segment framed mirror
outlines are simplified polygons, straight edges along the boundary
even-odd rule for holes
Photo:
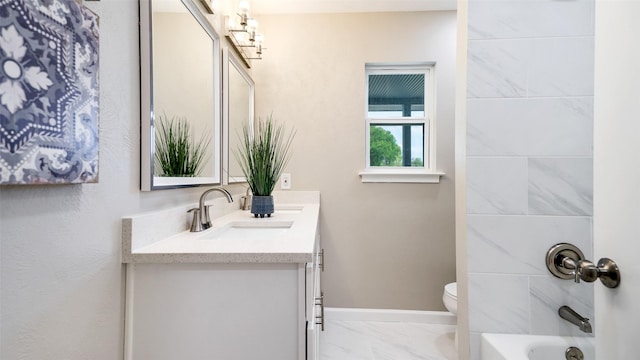
[[[226,47],[223,51],[223,114],[225,146],[224,167],[224,174],[227,178],[227,183],[237,183],[246,181],[241,169],[236,160],[233,154],[238,145],[239,137],[242,133],[243,125],[247,125],[252,129],[254,118],[254,100],[255,86],[251,77],[243,65],[240,59]]]
[[[145,191],[215,184],[221,184],[221,148],[222,142],[220,118],[220,58],[220,39],[211,24],[193,0],[140,0],[141,85],[141,189]],[[164,152],[168,154],[188,153],[199,145],[201,149],[191,156],[159,156]],[[192,166],[192,159],[202,157],[199,167]],[[185,142],[192,150],[183,149]],[[178,150],[174,150],[174,144],[178,144]],[[168,128],[175,130],[169,133]]]

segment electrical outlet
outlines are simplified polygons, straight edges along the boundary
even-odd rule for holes
[[[291,189],[291,174],[289,173],[283,173],[281,176],[281,189]]]

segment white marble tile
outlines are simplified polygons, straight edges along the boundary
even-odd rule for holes
[[[591,256],[592,240],[591,217],[528,216],[504,216],[482,215],[468,215],[467,222],[468,266],[469,272],[478,273],[502,273],[507,271],[511,274],[549,275],[544,259],[544,254],[554,245],[561,242],[569,242],[574,244],[585,251],[585,256]]]
[[[467,54],[468,62],[467,74],[468,78],[467,85],[468,98],[521,97],[526,96],[527,77],[526,73],[529,55],[529,46],[526,41],[514,40],[481,40],[479,41],[469,41]]]
[[[468,278],[469,304],[469,323],[470,331],[479,332],[514,333],[529,333],[529,300],[528,277],[520,275],[499,275],[470,273]]]
[[[548,215],[592,215],[593,211],[593,158],[530,158],[528,167],[529,175],[529,189],[528,202],[529,214]]]
[[[469,39],[521,38],[526,37],[572,36],[594,35],[594,0],[565,1],[543,0],[536,1],[526,0],[479,1],[473,0],[469,2]]]
[[[472,214],[526,214],[527,210],[527,158],[468,158],[467,163],[467,213]]]
[[[358,322],[344,321],[332,321],[325,324],[325,332],[321,332],[320,345],[320,358],[323,360],[345,360],[349,359],[360,360],[372,360],[373,354],[370,345],[370,340],[363,334]]]
[[[530,39],[531,59],[528,74],[528,95],[532,97],[543,96],[592,96],[594,92],[594,36],[588,37]]]
[[[325,332],[321,332],[320,360],[350,360],[355,359],[378,360],[456,360],[457,356],[453,341],[455,325],[447,325],[416,323],[360,321],[347,321],[329,320],[325,327]]]
[[[564,280],[549,276],[536,276],[530,278],[531,308],[531,330],[532,334],[543,335],[570,335],[579,336],[587,334],[580,331],[578,327],[561,318],[558,314],[558,310],[561,306],[565,305],[569,306],[582,316],[589,318],[594,332],[596,328],[594,312],[594,284],[591,284],[582,282],[577,284],[570,280]]]
[[[577,98],[546,98],[510,99],[469,99],[467,109],[467,154],[471,156],[504,155],[537,156],[591,156],[593,145],[593,97],[579,97]]]

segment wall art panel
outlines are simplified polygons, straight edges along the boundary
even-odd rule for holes
[[[0,185],[54,184],[98,182],[99,121],[99,37],[98,16],[74,0],[0,0]]]

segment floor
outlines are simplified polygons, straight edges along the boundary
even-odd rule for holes
[[[325,326],[325,331],[321,333],[320,344],[320,360],[457,360],[457,354],[454,344],[455,325],[393,322],[359,321],[347,321],[329,320]]]

